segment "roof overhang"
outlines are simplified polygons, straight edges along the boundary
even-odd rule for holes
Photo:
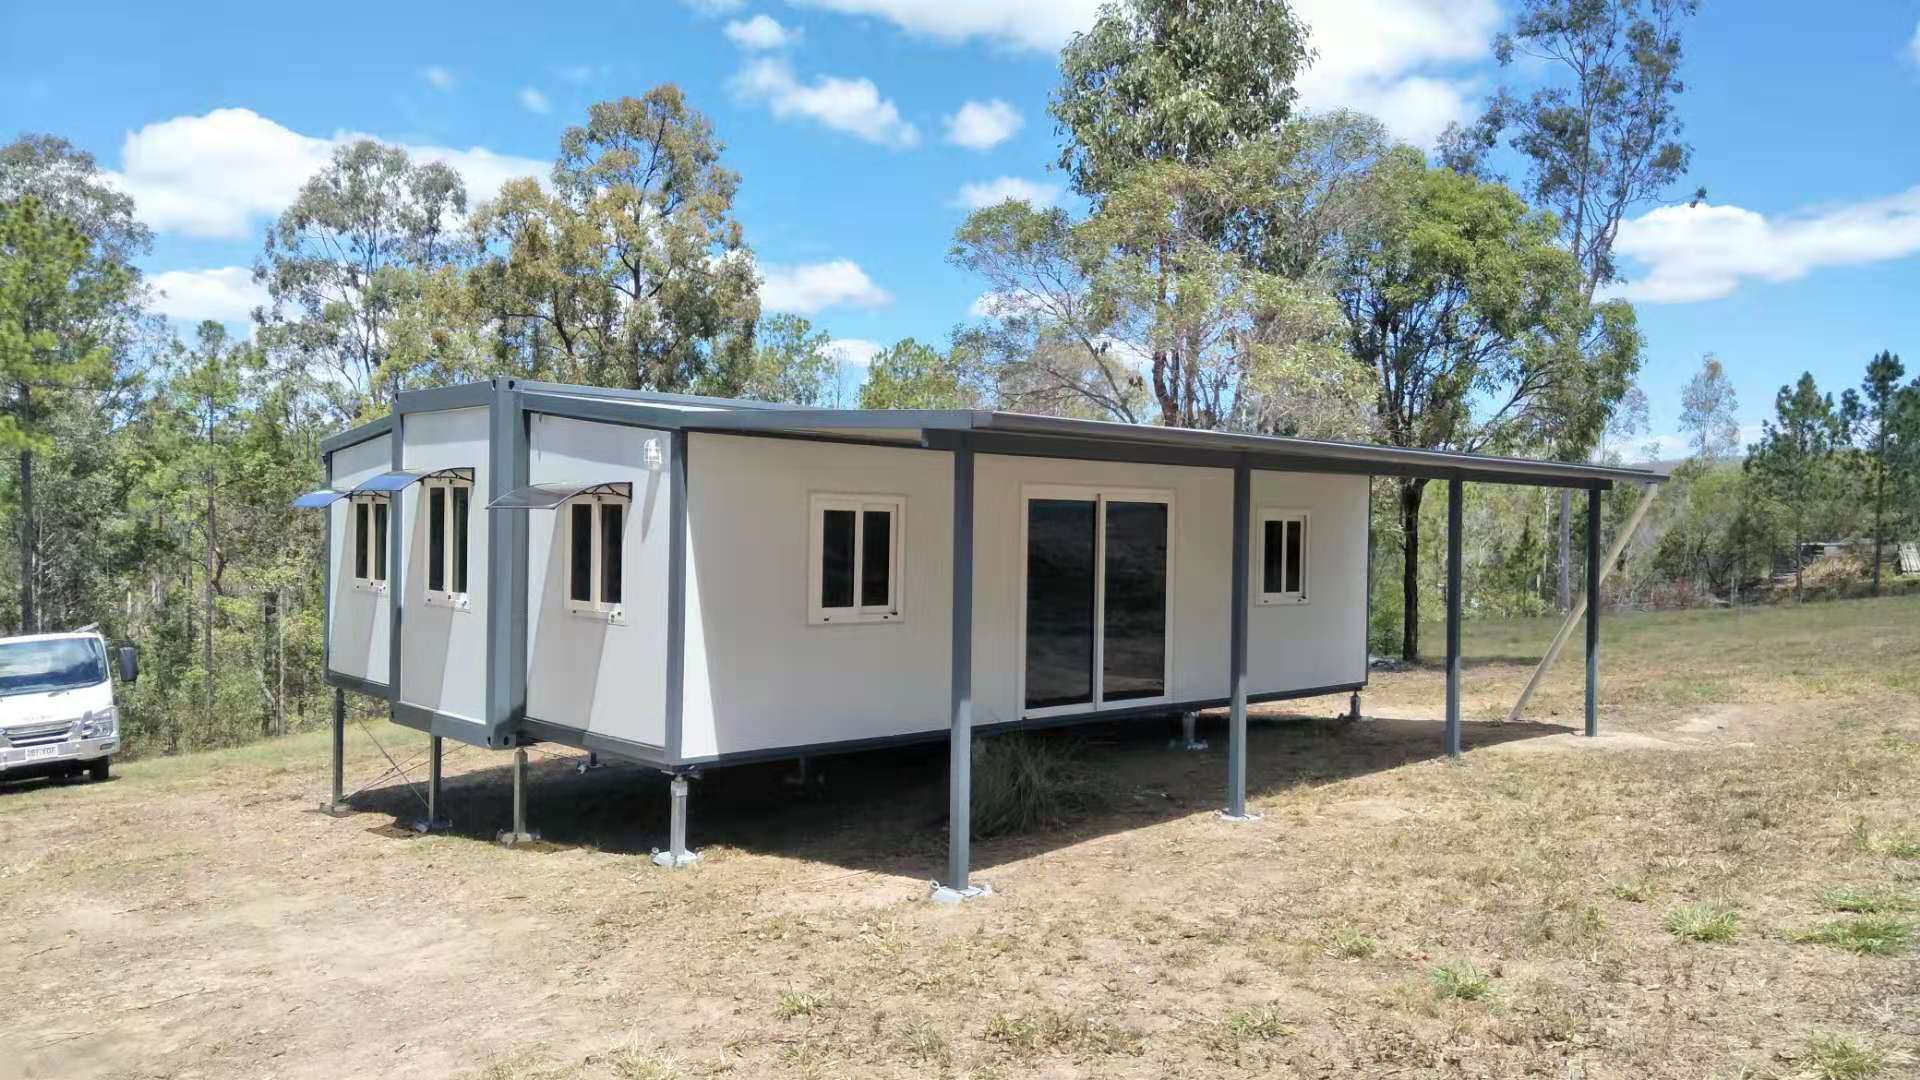
[[[534,484],[512,490],[494,499],[486,505],[489,510],[551,510],[573,500],[585,497],[631,499],[633,484],[627,481],[602,481],[598,482],[570,482]]]

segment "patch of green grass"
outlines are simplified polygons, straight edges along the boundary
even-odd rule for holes
[[[1737,913],[1707,904],[1691,904],[1670,911],[1664,921],[1665,930],[1683,939],[1700,942],[1731,942],[1737,934],[1740,920]]]
[[[1852,824],[1851,835],[1855,848],[1864,853],[1882,855],[1906,859],[1920,859],[1920,839],[1903,832],[1883,832],[1872,829],[1865,817],[1856,817]]]
[[[1258,1046],[1291,1035],[1293,1030],[1283,1019],[1276,1007],[1263,1007],[1234,1010],[1210,1027],[1204,1040],[1213,1058],[1239,1064]]]
[[[1877,1075],[1887,1066],[1886,1054],[1876,1048],[1836,1034],[1816,1034],[1808,1039],[1804,1055],[1812,1075],[1820,1080],[1866,1080]]]
[[[813,1016],[832,1006],[831,995],[823,992],[801,991],[787,991],[780,994],[776,1006],[776,1013],[782,1019],[790,1019]]]
[[[1831,889],[1823,895],[1822,902],[1829,910],[1860,914],[1880,914],[1912,910],[1913,903],[1900,895],[1889,891],[1871,892],[1849,888]]]
[[[973,833],[983,838],[1056,828],[1067,819],[1104,806],[1105,796],[1079,758],[1078,743],[1053,735],[1018,733],[979,741],[973,767]]]
[[[1119,1054],[1134,1055],[1141,1052],[1141,1038],[1137,1033],[1102,1019],[1045,1009],[1034,1013],[998,1014],[989,1020],[982,1037],[1015,1057],[1031,1058],[1050,1053],[1067,1053],[1079,1057],[1103,1056]]]
[[[1432,970],[1431,979],[1436,995],[1441,998],[1469,1001],[1480,1000],[1491,992],[1491,979],[1471,963],[1462,961],[1437,967]]]
[[[944,1037],[930,1022],[922,1020],[908,1024],[901,1032],[900,1041],[906,1053],[921,1064],[945,1066],[950,1062],[950,1051]]]
[[[1353,928],[1347,927],[1336,931],[1329,946],[1329,953],[1335,957],[1349,959],[1363,959],[1372,957],[1377,953],[1378,945],[1375,939]]]
[[[1865,955],[1890,956],[1905,952],[1912,935],[1913,925],[1906,921],[1882,915],[1866,915],[1848,920],[1832,920],[1792,936],[1795,942],[1822,944]]]
[[[1652,898],[1656,890],[1652,884],[1642,881],[1618,882],[1610,886],[1609,892],[1617,899],[1633,903],[1644,903]]]

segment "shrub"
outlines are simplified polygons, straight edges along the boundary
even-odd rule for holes
[[[1054,828],[1069,817],[1095,809],[1104,802],[1091,777],[1078,760],[1079,743],[1024,733],[982,740],[973,763],[973,833],[983,838]]]

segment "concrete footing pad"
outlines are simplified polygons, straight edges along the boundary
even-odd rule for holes
[[[936,883],[931,886],[930,901],[939,904],[957,904],[970,900],[992,896],[994,892],[989,884],[983,883],[971,885],[964,889],[956,889]]]
[[[444,831],[451,828],[452,824],[450,820],[445,818],[421,818],[410,823],[409,828],[413,831],[424,834],[439,831]]]
[[[517,846],[538,841],[540,837],[539,832],[527,831],[518,832],[511,830],[501,830],[496,837],[496,842],[502,846],[509,847]]]
[[[665,868],[680,869],[689,867],[698,863],[702,857],[697,851],[683,851],[677,854],[673,852],[656,849],[652,852],[651,859],[653,865]]]
[[[1236,823],[1249,823],[1264,820],[1264,815],[1250,811],[1243,815],[1235,815],[1225,810],[1218,811],[1221,820]]]

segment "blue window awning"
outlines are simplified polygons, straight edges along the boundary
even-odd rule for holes
[[[295,508],[325,508],[336,502],[349,496],[351,492],[346,492],[327,489],[321,489],[300,495],[292,501],[290,505]]]
[[[507,492],[491,501],[487,508],[491,510],[530,510],[553,509],[573,499],[584,497],[620,498],[630,500],[632,496],[632,483],[625,481],[603,482],[570,482],[534,484]]]

